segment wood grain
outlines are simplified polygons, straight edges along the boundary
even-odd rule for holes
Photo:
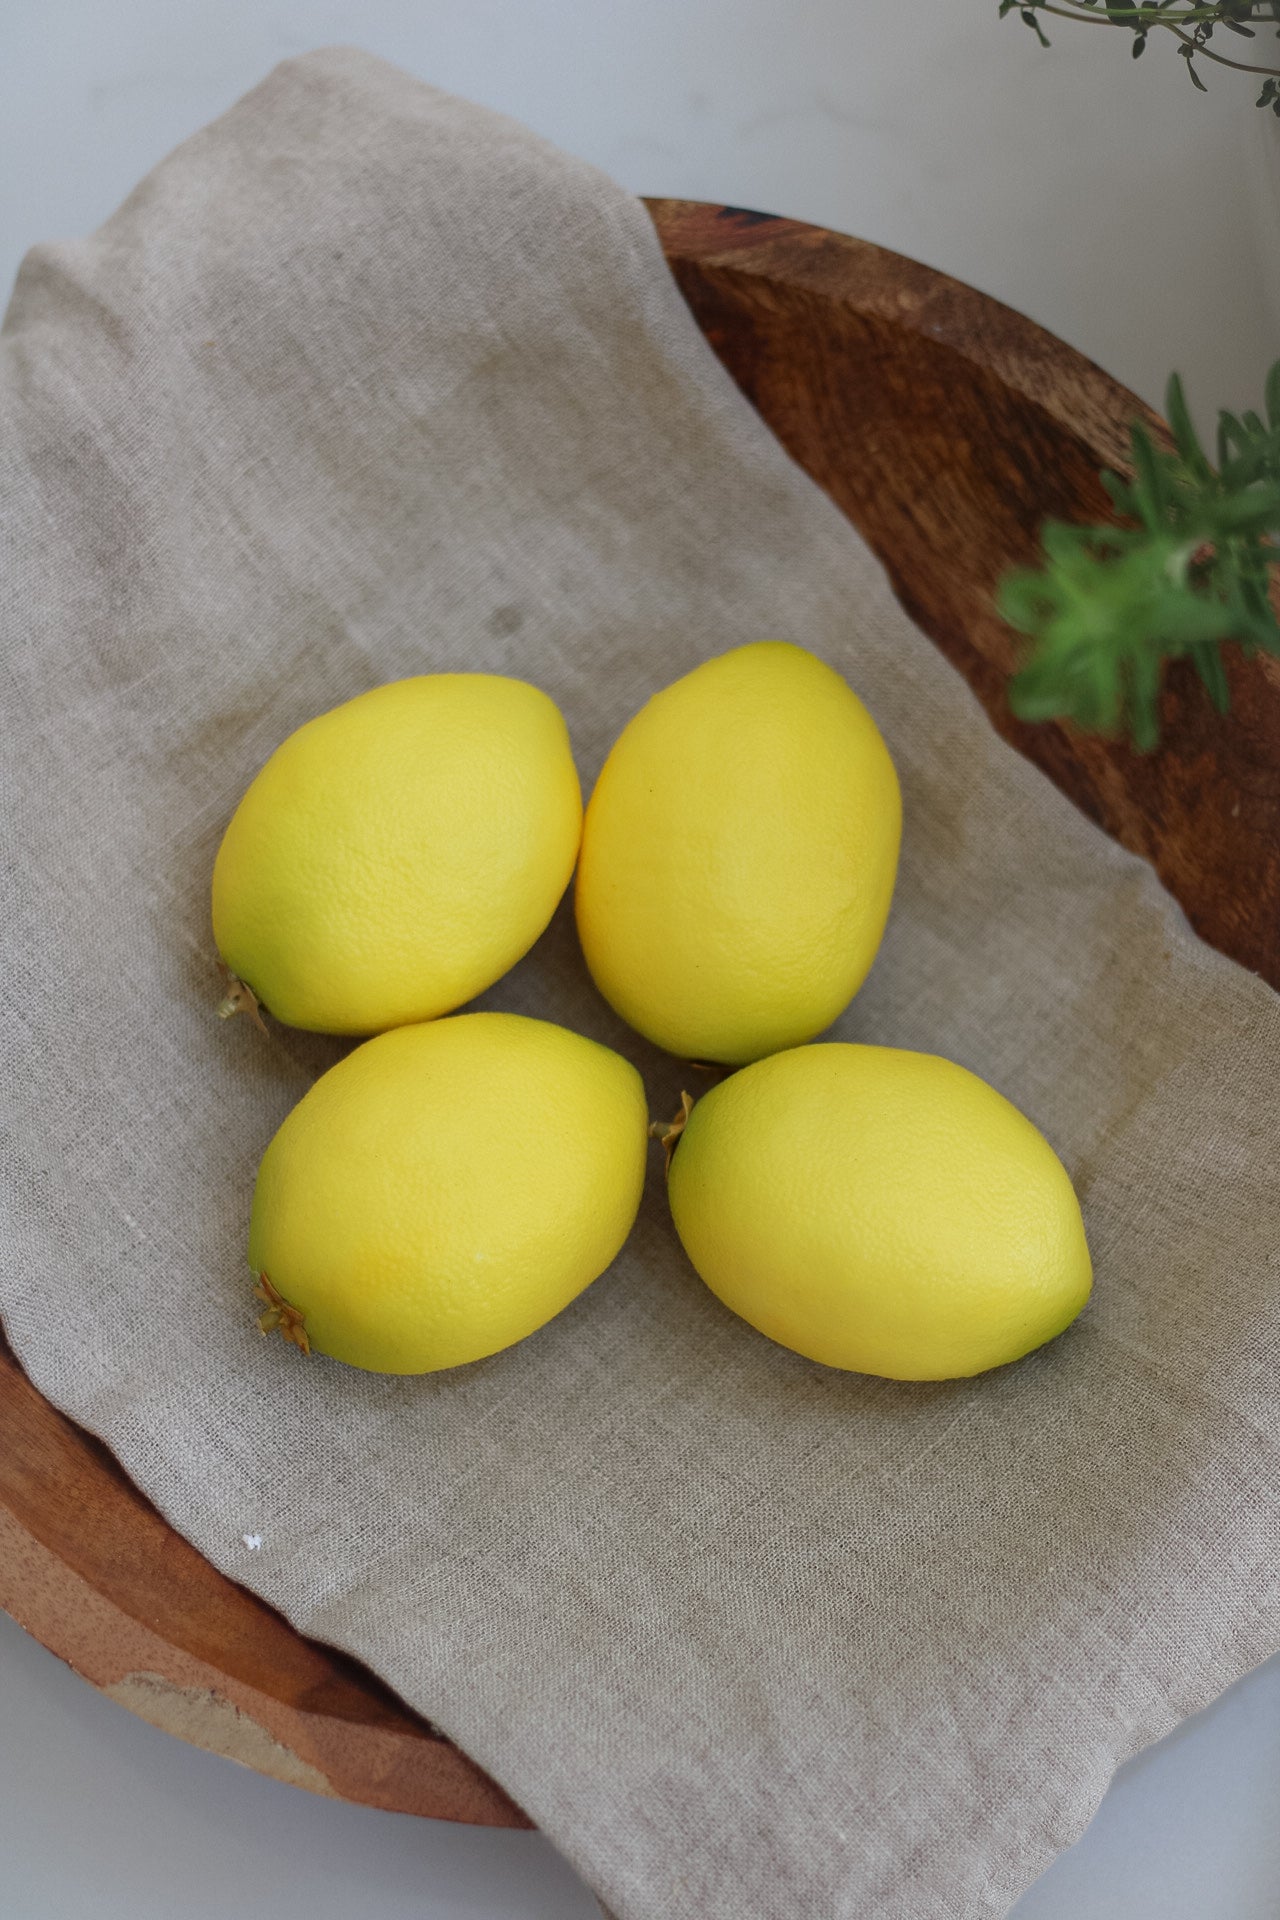
[[[1164,700],[1165,745],[1150,757],[1058,727],[1019,725],[1004,702],[1015,642],[993,612],[992,592],[1005,567],[1032,559],[1042,518],[1095,519],[1108,511],[1096,470],[1123,462],[1131,418],[1162,428],[1135,398],[1063,343],[977,291],[869,244],[768,214],[661,200],[649,207],[677,281],[711,346],[787,448],[859,528],[883,561],[902,604],[974,688],[996,727],[1109,832],[1152,862],[1204,937],[1280,987],[1280,674],[1275,663],[1232,661],[1233,715],[1221,721],[1190,674],[1173,673]],[[505,1827],[529,1823],[493,1782],[353,1661],[297,1636],[277,1614],[213,1569],[157,1515],[100,1444],[56,1412],[33,1390],[0,1335],[0,1604],[87,1678],[160,1726],[300,1786],[377,1806]]]
[[[1112,835],[1151,862],[1204,939],[1280,987],[1280,661],[1228,657],[1233,712],[1224,722],[1187,666],[1173,669],[1162,701],[1164,744],[1150,756],[1058,725],[1025,725],[1012,718],[1005,697],[1017,640],[994,613],[993,592],[1006,567],[1035,560],[1039,525],[1049,516],[1078,521],[1112,517],[1097,469],[1125,464],[1128,425],[1136,417],[1165,439],[1163,422],[1091,362],[1019,314],[954,280],[869,244],[794,221],[697,203],[660,200],[650,205],[677,281],[710,343],[785,446],[860,529],[883,562],[901,604],[970,682],[997,729]]]
[[[0,1606],[89,1680],[145,1717],[206,1747],[311,1790],[384,1808],[488,1825],[528,1826],[526,1818],[490,1779],[356,1663],[295,1633],[272,1609],[219,1573],[164,1521],[99,1442],[52,1409],[30,1385],[0,1334]]]

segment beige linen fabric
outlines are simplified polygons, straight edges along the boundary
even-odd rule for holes
[[[2,341],[5,1086],[12,1115],[0,1299],[9,1336],[38,1386],[108,1443],[180,1530],[309,1633],[352,1650],[494,1772],[624,1920],[956,1920],[998,1915],[1087,1820],[1116,1763],[1280,1645],[1277,1353],[1280,1000],[1198,941],[1145,867],[1106,840],[993,734],[965,687],[899,610],[862,543],[770,438],[714,362],[667,275],[639,204],[516,126],[350,51],[292,62],[159,167],[94,238],[35,250],[22,271]],[[944,1052],[985,1075],[1041,1123],[1080,1185],[1097,1266],[1096,1299],[1075,1331],[1019,1366],[973,1382],[911,1388],[822,1371],[735,1322],[695,1280],[669,1228],[657,1158],[636,1233],[613,1269],[561,1318],[514,1351],[437,1379],[369,1378],[256,1335],[245,1258],[247,1204],[260,1151],[338,1043],[218,1021],[207,890],[216,841],[243,786],[280,738],[310,715],[378,681],[433,668],[491,668],[530,677],[562,703],[587,783],[621,724],[650,692],[720,649],[766,634],[808,643],[848,674],[883,726],[904,780],[906,827],[902,878],[883,954],[840,1034]],[[623,1049],[665,1115],[686,1076],[620,1026],[589,987],[565,909],[531,957],[483,1002],[562,1020]]]

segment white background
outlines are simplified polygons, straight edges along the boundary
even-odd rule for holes
[[[1156,43],[1136,65],[1121,33],[1058,23],[1046,55],[1015,19],[998,24],[992,0],[315,0],[0,0],[0,288],[33,240],[77,234],[96,224],[165,151],[291,53],[334,41],[359,43],[440,84],[510,112],[641,192],[724,200],[802,217],[866,236],[954,273],[1033,315],[1157,404],[1172,366],[1186,375],[1198,416],[1257,403],[1266,364],[1280,349],[1280,313],[1266,314],[1264,261],[1280,258],[1280,230],[1261,225],[1260,142],[1249,81],[1211,73],[1208,99],[1194,94],[1171,48]],[[181,1746],[98,1697],[0,1616],[0,1913],[8,1920],[479,1920],[595,1920],[596,1903],[540,1837],[447,1827],[320,1801]],[[1121,1775],[1089,1834],[1019,1905],[1018,1920],[1275,1920],[1280,1911],[1280,1663],[1275,1662]]]

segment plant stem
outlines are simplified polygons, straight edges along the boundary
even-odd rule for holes
[[[1110,8],[1104,14],[1094,6],[1082,6],[1079,0],[1057,0],[1057,4],[1050,4],[1050,0],[1031,0],[1031,5],[1050,13],[1061,13],[1062,19],[1089,19],[1098,27],[1141,27],[1145,31],[1151,27],[1198,27],[1212,22],[1217,28],[1222,18],[1222,6],[1189,6],[1176,13],[1140,4],[1126,8]]]
[[[1199,10],[1193,9],[1176,18],[1155,16],[1147,24],[1148,28],[1160,27],[1171,32],[1182,43],[1193,48],[1197,56],[1236,71],[1280,77],[1280,67],[1271,67],[1232,59],[1195,40],[1178,25],[1178,18],[1194,23],[1204,19],[1217,19],[1216,9],[1206,8]],[[1070,5],[1052,4],[1052,0],[1035,0],[1035,11],[1075,21],[1103,26],[1128,25],[1132,23],[1111,13],[1100,13],[1091,9],[1078,9]],[[1140,9],[1134,8],[1134,18],[1141,18]]]
[[[1280,68],[1270,67],[1234,60],[1194,41],[1190,36],[1180,30],[1171,22],[1165,22],[1166,27],[1184,44],[1194,48],[1198,57],[1203,57],[1216,63],[1237,71],[1280,77]]]
[[[1189,7],[1176,14],[1136,5],[1122,11],[1113,9],[1103,12],[1094,7],[1081,5],[1077,0],[1064,0],[1059,4],[1050,4],[1050,0],[1030,0],[1030,4],[1041,10],[1056,13],[1062,17],[1084,20],[1098,25],[1142,25],[1145,30],[1158,25],[1171,27],[1221,22],[1220,6]]]

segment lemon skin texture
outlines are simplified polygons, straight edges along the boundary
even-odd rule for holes
[[[213,868],[213,921],[216,944],[225,962],[280,1021],[302,1028],[357,1036],[436,1016],[456,1008],[500,978],[541,935],[569,881],[581,838],[581,792],[563,717],[548,695],[519,680],[484,674],[436,674],[377,687],[303,725],[280,746],[252,782],[227,828]]]
[[[622,732],[602,770],[587,810],[576,892],[577,929],[590,972],[603,995],[625,1020],[668,1052],[700,1060],[739,1064],[812,1038],[837,1017],[861,984],[875,957],[890,906],[901,834],[901,796],[893,763],[872,718],[841,676],[809,652],[789,643],[761,641],[710,660],[651,699]]]
[[[475,1013],[398,1029],[364,1043],[320,1078],[283,1122],[262,1159],[254,1195],[249,1240],[249,1263],[302,1316],[312,1348],[357,1367],[393,1374],[419,1374],[472,1361],[513,1345],[556,1315],[611,1263],[627,1237],[639,1206],[646,1160],[648,1112],[636,1069],[610,1050],[548,1022],[500,1013]]]
[[[669,1198],[678,1234],[697,1272],[723,1303],[773,1340],[826,1365],[905,1381],[965,1377],[1013,1361],[1059,1334],[1078,1315],[1091,1290],[1091,1264],[1078,1202],[1062,1163],[1032,1123],[978,1076],[937,1056],[879,1047],[826,1043],[785,1052],[737,1073],[697,1101],[670,1165]]]

